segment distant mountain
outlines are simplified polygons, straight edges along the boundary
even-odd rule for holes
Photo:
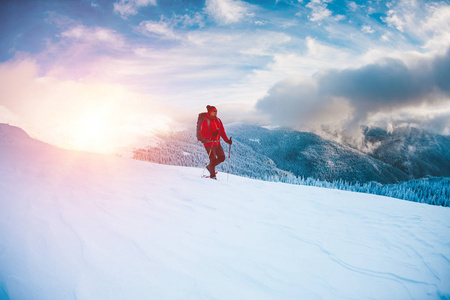
[[[359,151],[332,141],[326,140],[316,134],[285,129],[275,129],[271,130],[256,126],[241,123],[228,126],[228,132],[237,140],[250,147],[256,152],[272,159],[278,168],[288,171],[297,176],[310,177],[321,180],[331,181],[341,179],[350,182],[363,182],[376,181],[382,183],[391,183],[410,179],[407,175],[397,168]]]
[[[25,131],[18,127],[13,126],[6,124],[0,123],[0,144],[9,144],[26,141],[31,139],[27,133]]]
[[[364,127],[365,141],[377,145],[371,156],[397,168],[408,175],[413,178],[420,178],[428,175],[444,177],[450,177],[450,137],[436,134],[420,129],[407,127],[397,129],[390,133],[380,128],[374,128]]]
[[[0,123],[0,145],[32,145],[39,148],[45,148],[47,149],[52,147],[48,144],[30,137],[24,130],[18,127],[9,125],[9,124]]]
[[[231,159],[219,166],[217,170],[254,178],[269,179],[303,177],[327,181],[342,180],[352,183],[358,182],[363,183],[373,181],[381,183],[394,183],[427,176],[450,177],[450,137],[435,134],[415,128],[402,128],[390,133],[383,129],[364,127],[365,140],[376,146],[374,151],[368,154],[336,142],[327,140],[315,134],[284,129],[269,129],[242,123],[226,125],[227,134],[233,137]],[[134,150],[133,158],[173,165],[190,166],[203,168],[209,160],[203,145],[196,140],[194,130],[173,133],[165,136],[159,136],[151,146]],[[38,143],[42,148],[48,145],[29,137],[22,129],[4,124],[0,124],[0,144],[23,143]],[[228,157],[228,144],[222,144]]]
[[[242,123],[226,126],[227,135],[233,136],[232,159],[228,160],[217,169],[221,171],[229,171],[235,174],[264,179],[275,176],[284,177],[295,177],[299,176],[331,181],[341,179],[352,183],[376,181],[382,183],[393,183],[408,180],[409,176],[397,168],[359,151],[332,141],[326,140],[315,134],[284,129],[276,129],[270,130],[265,128]],[[167,164],[200,167],[204,167],[208,160],[204,147],[196,140],[194,132],[183,131],[164,136],[158,136],[163,141],[158,146],[136,149],[133,158]],[[223,144],[225,151],[228,155],[228,144]]]

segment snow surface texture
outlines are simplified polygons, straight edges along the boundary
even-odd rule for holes
[[[0,140],[0,299],[444,299],[450,297],[450,208],[433,206],[384,197],[311,187],[259,181],[230,175],[218,173],[219,182],[200,178],[202,169],[160,165],[115,157],[60,150],[25,137]]]

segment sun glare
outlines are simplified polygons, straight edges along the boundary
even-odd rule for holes
[[[66,142],[63,147],[75,150],[103,153],[115,153],[115,151],[137,144],[142,140],[146,140],[146,137],[165,132],[169,130],[168,124],[170,123],[170,119],[161,115],[150,115],[134,117],[130,117],[118,116],[107,110],[92,110],[86,113],[71,124],[65,135]]]
[[[78,150],[83,150],[99,152],[110,152],[114,146],[111,143],[109,138],[111,130],[110,125],[105,115],[99,112],[84,115],[83,117],[76,121],[73,127],[71,139],[71,148]]]

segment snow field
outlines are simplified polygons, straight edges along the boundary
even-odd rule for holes
[[[114,157],[61,150],[32,141],[0,144],[0,285],[0,298],[11,299],[440,299],[450,296],[450,209],[371,195],[247,179],[222,173],[218,174],[219,181],[201,179],[201,169],[160,165]]]

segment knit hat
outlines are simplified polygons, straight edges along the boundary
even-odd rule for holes
[[[216,107],[208,105],[206,107],[209,114],[212,110],[217,110]]]

